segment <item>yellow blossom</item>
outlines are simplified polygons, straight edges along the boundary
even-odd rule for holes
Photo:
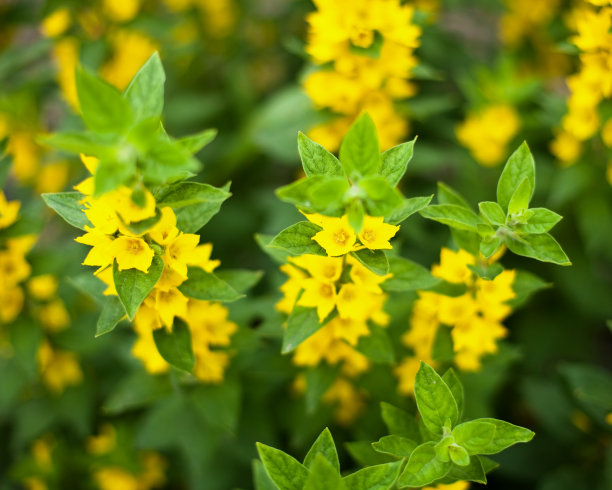
[[[65,187],[68,180],[69,168],[69,163],[65,161],[59,161],[43,165],[38,173],[37,179],[36,190],[39,193],[53,193],[62,191]]]
[[[327,257],[309,254],[305,254],[303,255],[289,258],[290,262],[307,271],[313,277],[321,281],[334,283],[339,279],[342,272],[342,259],[334,257]]]
[[[34,298],[42,301],[51,299],[56,293],[58,286],[58,278],[51,274],[45,274],[30,278],[27,284],[27,288],[30,295]]]
[[[24,255],[15,251],[8,249],[9,250],[0,251],[0,287],[7,288],[14,286],[28,277],[31,271],[31,268],[29,264],[25,259]]]
[[[92,436],[87,439],[87,451],[91,454],[99,455],[106,454],[113,450],[116,446],[116,430],[111,424],[107,423],[100,428],[100,432],[97,436]]]
[[[143,239],[136,237],[132,237],[120,236],[112,242],[111,251],[117,262],[118,270],[124,270],[134,268],[146,273],[152,263],[154,252]]]
[[[55,42],[53,49],[53,56],[58,67],[58,71],[57,78],[63,97],[75,111],[79,111],[79,106],[76,86],[75,71],[79,61],[79,41],[75,38],[71,37],[67,37]]]
[[[57,37],[64,33],[70,26],[71,22],[70,10],[66,7],[57,9],[43,19],[41,26],[41,30],[44,35],[52,38]]]
[[[114,201],[113,205],[116,212],[126,224],[137,222],[154,217],[156,213],[156,205],[155,200],[151,192],[146,189],[139,190],[143,196],[144,204],[141,206],[135,203],[133,199],[136,190],[126,187],[121,187],[113,193]]]
[[[392,274],[380,275],[376,274],[363,265],[357,260],[349,256],[347,259],[347,263],[351,264],[350,277],[354,283],[365,291],[376,294],[382,294],[383,292],[379,285],[392,276]]]
[[[322,247],[323,247],[328,255],[333,257],[347,254],[354,249],[356,239],[356,235],[349,223],[346,215],[340,218],[323,216],[319,215],[317,219],[323,229],[314,235],[312,239],[318,243]],[[312,220],[308,215],[308,219]]]
[[[7,201],[3,191],[0,190],[0,229],[9,227],[11,225],[17,220],[21,203],[18,201]]]
[[[192,263],[197,260],[193,257],[200,238],[199,235],[181,233],[177,236],[166,245],[165,253],[163,257],[165,264],[183,277],[187,279],[187,265]]]
[[[94,479],[100,490],[139,490],[142,488],[137,477],[122,468],[114,466],[109,466],[96,470],[94,474]]]
[[[58,298],[40,307],[39,314],[39,318],[43,326],[50,332],[58,332],[68,327],[70,322],[70,316],[62,300]]]
[[[117,22],[126,22],[132,20],[138,13],[140,6],[140,0],[103,0],[103,6],[104,14],[111,20]]]
[[[296,304],[307,307],[316,307],[319,320],[322,323],[333,310],[336,304],[336,289],[333,283],[323,281],[313,278],[308,278],[303,281],[302,286],[305,290]]]
[[[187,310],[188,298],[181,293],[177,288],[172,288],[166,291],[159,290],[155,290],[150,294],[154,295],[155,303],[155,309],[163,324],[171,331],[175,315],[185,318],[187,314]]]
[[[440,264],[432,266],[432,275],[440,278],[448,282],[458,284],[462,283],[467,284],[471,284],[473,272],[467,266],[476,264],[474,256],[463,250],[455,252],[447,248],[442,248],[441,253]]]
[[[24,301],[24,294],[22,288],[18,286],[8,287],[2,286],[0,289],[0,323],[8,324],[12,322],[18,315],[23,307]]]
[[[384,218],[382,217],[373,217],[365,215],[363,219],[362,228],[358,235],[359,239],[364,246],[371,250],[378,249],[393,249],[389,241],[396,234],[400,227],[392,225],[383,222]]]
[[[68,386],[80,383],[82,379],[82,373],[76,355],[71,352],[56,350],[52,348],[48,341],[44,341],[40,346],[37,352],[38,367],[45,385],[52,391],[56,393],[61,393]]]
[[[82,264],[90,266],[97,266],[101,269],[105,268],[113,262],[115,255],[113,243],[115,241],[110,237],[103,233],[98,232],[94,229],[75,239],[78,243],[80,243],[92,246],[92,247]]]
[[[365,407],[365,403],[364,396],[345,378],[339,377],[327,391],[323,394],[323,402],[335,405],[334,417],[341,425],[349,425],[353,423],[357,417],[361,414]]]
[[[141,305],[134,319],[134,329],[137,335],[137,339],[133,345],[131,351],[133,356],[139,359],[150,374],[160,374],[169,371],[170,366],[158,352],[153,336],[153,330],[161,326],[158,316],[154,308],[148,307],[145,305]]]
[[[290,314],[293,309],[298,296],[303,287],[302,283],[308,276],[306,273],[290,264],[285,264],[280,267],[280,270],[289,276],[288,280],[280,288],[283,294],[283,297],[275,306],[277,310],[285,313]]]
[[[372,308],[372,295],[353,283],[346,283],[341,286],[336,300],[338,312],[341,318],[362,319],[367,317]]]

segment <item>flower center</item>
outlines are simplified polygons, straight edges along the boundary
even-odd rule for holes
[[[363,239],[368,242],[372,242],[375,241],[376,237],[376,235],[374,231],[372,230],[365,230],[362,236],[363,236]]]
[[[348,239],[348,235],[344,230],[340,230],[334,234],[334,241],[339,245],[345,245]]]
[[[333,297],[333,294],[334,290],[332,286],[328,284],[322,284],[319,289],[319,293],[322,297],[329,298]]]

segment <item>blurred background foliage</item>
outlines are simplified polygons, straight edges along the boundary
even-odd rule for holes
[[[334,366],[300,369],[280,353],[283,316],[275,308],[283,278],[276,263],[256,244],[255,233],[273,235],[299,218],[293,207],[279,202],[273,191],[301,176],[296,140],[299,129],[331,143],[329,123],[352,115],[312,101],[306,80],[317,70],[330,70],[329,62],[314,61],[307,49],[307,16],[317,8],[309,0],[124,0],[68,1],[0,0],[0,134],[7,153],[0,163],[0,177],[7,200],[21,202],[19,222],[0,230],[6,261],[25,267],[20,288],[26,292],[22,312],[11,315],[6,294],[0,298],[0,488],[188,488],[207,489],[252,488],[250,470],[257,440],[302,456],[323,427],[330,426],[341,451],[343,469],[372,457],[360,441],[374,441],[385,433],[378,404],[382,401],[410,409],[413,398],[400,393],[392,366],[408,352],[399,339],[408,326],[415,294],[392,294],[387,305],[392,361],[376,363],[350,386],[325,397],[338,373]],[[505,322],[509,332],[496,354],[484,357],[480,371],[462,373],[469,417],[494,416],[531,428],[538,434],[532,442],[498,457],[501,467],[489,478],[492,489],[571,490],[612,488],[612,338],[605,321],[612,318],[612,136],[610,6],[606,1],[518,0],[418,0],[404,2],[415,9],[410,22],[420,30],[407,86],[390,98],[393,117],[401,122],[399,133],[388,137],[389,146],[418,136],[413,160],[400,186],[407,196],[435,194],[437,180],[446,182],[474,204],[492,197],[502,162],[525,139],[535,156],[538,186],[534,204],[550,207],[565,217],[555,232],[574,264],[566,269],[513,256],[504,257],[505,267],[527,269],[547,284]],[[178,372],[151,376],[130,352],[135,335],[127,325],[104,337],[93,339],[98,305],[80,292],[85,248],[71,241],[76,235],[44,207],[38,194],[70,189],[86,175],[80,161],[38,143],[40,134],[79,127],[73,75],[77,63],[94,70],[122,90],[144,61],[159,50],[167,75],[164,121],[167,132],[180,137],[213,126],[220,135],[198,155],[205,166],[196,179],[220,186],[231,180],[232,197],[201,233],[225,267],[264,270],[264,278],[247,297],[230,306],[230,319],[240,327],[232,339],[232,359],[222,383],[199,385]],[[428,268],[439,261],[441,247],[454,245],[447,229],[415,215],[402,226],[395,240],[398,253]],[[36,244],[15,245],[11,238],[36,235]],[[305,395],[295,386],[300,373],[309,380]],[[440,338],[439,359],[444,358],[445,340]],[[375,119],[380,134],[391,129]],[[0,217],[7,215],[8,204],[1,203]]]

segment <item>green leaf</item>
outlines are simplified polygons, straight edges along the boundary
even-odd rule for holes
[[[307,468],[292,457],[282,451],[260,443],[256,443],[257,450],[267,472],[274,483],[282,490],[302,490],[310,473]]]
[[[156,139],[148,148],[142,159],[144,166],[143,176],[146,183],[157,185],[172,183],[185,179],[191,176],[193,172],[199,170],[201,166],[200,162],[192,156],[190,152],[181,145],[180,142],[173,140],[165,136]]]
[[[500,226],[505,224],[506,216],[503,210],[499,204],[495,202],[486,201],[479,203],[479,209],[481,214],[492,224]]]
[[[325,428],[313,444],[306,455],[303,463],[306,468],[311,469],[316,455],[319,454],[325,458],[338,473],[340,470],[340,466],[337,452],[333,438],[328,428]]]
[[[346,486],[350,490],[391,490],[398,475],[401,469],[402,461],[398,461],[366,467],[356,472],[346,476],[343,480]]]
[[[317,255],[327,255],[325,251],[312,237],[322,229],[321,227],[308,221],[301,221],[283,230],[271,240],[267,247],[279,249],[287,252],[292,255],[312,254]]]
[[[72,275],[66,279],[68,283],[80,292],[88,296],[99,305],[102,306],[106,301],[107,297],[102,293],[107,289],[107,285],[104,283],[97,277],[88,272],[82,274]]]
[[[527,210],[530,200],[532,193],[531,184],[528,178],[525,177],[516,189],[508,205],[508,215],[511,216],[522,211]]]
[[[414,144],[417,138],[415,137],[412,141],[403,143],[389,149],[382,153],[381,158],[381,165],[378,171],[379,175],[383,177],[393,186],[397,185],[405,173],[408,165],[412,159]]]
[[[458,408],[458,420],[460,420],[463,412],[464,400],[464,389],[457,375],[453,369],[449,368],[444,374],[442,378],[451,391],[456,403]]]
[[[534,274],[521,270],[517,270],[515,279],[512,285],[512,289],[516,293],[516,297],[509,301],[508,304],[514,309],[515,309],[522,305],[535,293],[543,289],[549,288],[553,285],[545,281]]]
[[[458,481],[472,481],[478,483],[485,484],[487,483],[486,472],[483,468],[481,457],[477,456],[471,457],[468,465],[462,466],[453,465],[447,476],[439,483],[449,484]]]
[[[484,456],[477,456],[476,458],[472,458],[472,460],[476,459],[477,458],[480,462],[485,474],[487,474],[500,466],[497,462],[491,459]],[[472,480],[475,481],[477,480]]]
[[[412,453],[408,462],[399,478],[397,483],[398,487],[423,487],[445,476],[451,468],[452,462],[443,462],[438,459],[434,447],[434,442],[427,442],[417,447]]]
[[[303,167],[306,174],[309,177],[313,175],[319,175],[335,177],[344,177],[344,173],[340,161],[331,153],[322,146],[308,138],[303,132],[298,132],[298,148]]]
[[[189,397],[193,405],[210,427],[216,429],[220,429],[223,433],[235,436],[240,416],[242,404],[242,387],[239,381],[226,375],[222,383],[215,384],[209,383],[200,383],[189,391]]]
[[[466,449],[461,446],[455,444],[451,444],[448,448],[451,461],[455,464],[462,467],[468,466],[470,463],[470,457]]]
[[[326,177],[320,182],[312,185],[307,192],[311,208],[317,212],[326,215],[341,214],[343,207],[343,198],[350,187],[346,177]]]
[[[320,175],[313,175],[313,176],[300,179],[288,185],[282,187],[276,190],[276,194],[279,199],[286,202],[309,211],[314,211],[313,203],[311,200],[311,192],[314,186],[326,181],[327,177]]]
[[[232,302],[244,297],[244,295],[235,290],[232,286],[215,275],[198,267],[188,267],[188,279],[179,286],[179,290],[187,296],[196,299],[211,301]]]
[[[84,207],[78,202],[86,196],[78,192],[63,192],[61,193],[46,193],[41,195],[47,206],[51,208],[65,220],[69,224],[84,231],[85,226],[92,226],[87,217],[83,211]]]
[[[605,413],[612,412],[612,375],[607,371],[599,366],[583,364],[575,364],[565,363],[558,369],[569,385],[573,397],[583,405],[593,406]]]
[[[83,120],[89,129],[105,133],[114,133],[121,134],[125,132],[131,123],[132,115],[130,107],[128,103],[117,89],[102,79],[82,69],[76,69],[76,87]]]
[[[369,359],[376,363],[385,363],[390,364],[395,361],[395,356],[393,346],[385,329],[382,327],[375,325],[369,326],[370,334],[361,336],[355,349],[364,355]]]
[[[442,204],[440,205],[432,205],[425,208],[420,211],[421,216],[441,223],[456,229],[466,231],[477,232],[477,227],[481,222],[480,218],[474,212],[467,208],[452,204]]]
[[[450,420],[451,428],[458,422],[458,409],[457,404],[451,391],[444,381],[431,366],[421,361],[420,367],[415,379],[415,396],[418,408],[424,424],[431,433],[436,434],[442,434],[442,429]]]
[[[360,233],[363,223],[363,219],[365,214],[365,210],[361,199],[353,199],[347,206],[347,214],[348,220],[350,225],[356,233]]]
[[[489,258],[497,252],[504,241],[501,237],[495,236],[490,236],[485,238],[481,241],[479,250],[485,258]]]
[[[162,113],[164,101],[164,84],[166,79],[164,70],[158,53],[154,52],[142,66],[130,82],[124,92],[124,98],[129,102],[135,121],[140,121],[149,118],[160,118]]]
[[[535,436],[533,432],[525,428],[514,425],[504,421],[490,418],[482,418],[460,424],[452,430],[452,434],[457,444],[463,446],[470,455],[484,454],[483,455],[495,454],[517,443],[530,441]]]
[[[439,204],[450,204],[472,209],[466,200],[456,191],[444,183],[439,181],[437,184],[438,189],[438,193],[437,197]]]
[[[359,186],[366,194],[365,205],[369,215],[374,216],[390,216],[397,212],[400,207],[404,204],[404,199],[398,190],[389,184],[387,180],[382,177],[376,176],[363,178],[359,182]]]
[[[381,416],[390,434],[403,436],[416,441],[420,441],[420,434],[417,422],[414,416],[406,411],[385,402],[381,402]]]
[[[153,335],[155,343],[160,355],[170,364],[175,367],[184,371],[190,372],[193,370],[195,359],[192,346],[191,334],[189,328],[185,322],[179,318],[175,318],[171,333],[165,328],[161,328],[153,331]]]
[[[526,224],[518,224],[514,228],[522,233],[533,234],[537,234],[546,233],[556,225],[563,217],[558,214],[545,208],[532,208],[528,210],[529,217]]]
[[[362,264],[377,275],[386,275],[389,271],[389,262],[383,250],[375,250],[363,249],[355,252],[351,252],[351,256],[357,259]]]
[[[282,352],[284,354],[291,352],[298,347],[298,345],[315,333],[321,326],[318,317],[316,308],[312,308],[300,306],[295,306],[288,318],[283,337]]]
[[[312,467],[304,485],[303,490],[328,490],[332,489],[337,490],[347,490],[347,489],[339,473],[324,456],[320,454],[316,454],[312,463]]]
[[[504,210],[508,210],[509,203],[523,179],[527,178],[528,182],[528,201],[529,203],[535,189],[535,163],[532,155],[526,142],[523,142],[515,152],[511,155],[506,164],[498,181],[497,190],[497,201]]]
[[[113,279],[118,296],[125,309],[129,320],[133,319],[141,304],[151,291],[161,276],[164,266],[163,260],[158,256],[154,256],[151,264],[147,273],[134,269],[119,270],[115,260],[113,267]]]
[[[543,262],[550,262],[558,265],[569,266],[571,262],[556,240],[548,233],[538,234],[527,235],[520,237],[520,241],[509,236],[505,242],[509,249],[515,254],[536,259]]]
[[[362,466],[370,466],[383,464],[398,461],[395,457],[381,453],[376,452],[372,447],[370,441],[358,441],[356,442],[346,442],[344,445],[350,456]]]
[[[401,458],[408,459],[414,450],[418,445],[418,443],[411,439],[402,436],[394,435],[388,435],[381,438],[376,442],[372,443],[372,447],[378,452],[389,454]]]
[[[387,291],[399,292],[426,289],[430,288],[441,282],[438,278],[432,276],[428,269],[416,263],[401,257],[389,257],[389,272],[393,275],[380,286]]]
[[[104,303],[99,317],[97,322],[95,336],[96,338],[112,331],[121,320],[126,316],[126,312],[118,297],[116,296],[108,296]]]
[[[255,490],[278,490],[278,488],[270,478],[266,472],[264,466],[262,462],[258,460],[254,460],[252,463],[252,469],[254,481]]]
[[[207,223],[220,209],[222,203],[230,197],[231,193],[227,191],[227,186],[223,188],[219,188],[206,184],[191,182],[182,182],[163,188],[156,196],[156,200],[159,208],[167,206],[173,209],[177,219],[177,227],[186,233],[195,233]]]
[[[101,134],[90,132],[60,132],[37,138],[40,142],[58,149],[74,153],[82,153],[93,156],[102,157],[109,157],[111,153],[108,148],[112,148],[119,143],[118,135],[110,134]]]
[[[380,166],[379,144],[375,124],[371,118],[367,113],[363,113],[356,120],[346,134],[341,144],[339,153],[340,161],[345,172],[352,181],[357,181],[362,177],[375,174]]]
[[[409,199],[403,199],[402,204],[397,208],[386,218],[386,222],[395,225],[397,225],[401,223],[409,217],[419,211],[427,207],[433,198],[433,194],[429,196],[408,198]]]
[[[263,275],[263,271],[253,271],[242,269],[225,269],[216,273],[216,276],[227,283],[235,290],[239,293],[243,294],[253,287],[259,282]]]
[[[195,134],[183,137],[178,140],[179,145],[186,149],[189,153],[194,154],[198,152],[212,141],[213,141],[217,134],[217,129],[207,129],[202,131]]]
[[[264,234],[255,234],[254,236],[255,240],[262,251],[279,264],[284,264],[291,255],[290,253],[282,249],[268,247],[268,246],[275,236]]]
[[[114,190],[124,184],[128,180],[133,177],[136,171],[135,161],[131,160],[121,161],[121,162],[114,159],[100,159],[99,163],[94,176],[94,197],[98,197],[106,193]]]

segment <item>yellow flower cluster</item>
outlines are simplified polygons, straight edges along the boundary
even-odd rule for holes
[[[136,474],[130,469],[115,465],[108,465],[109,456],[115,450],[123,451],[126,447],[117,444],[117,430],[110,424],[106,424],[101,427],[99,435],[90,437],[87,443],[87,452],[95,456],[99,456],[103,463],[94,468],[94,480],[100,490],[148,490],[161,487],[166,483],[165,470],[167,466],[166,460],[160,454],[150,451],[142,451],[138,454],[140,466],[140,471]]]
[[[318,331],[297,347],[293,360],[297,366],[312,367],[324,362],[331,365],[342,364],[342,374],[347,377],[356,377],[369,368],[369,360],[355,348],[360,338],[370,334],[368,320],[380,326],[387,326],[389,319],[383,308],[387,298],[380,286],[392,274],[376,275],[348,253],[365,248],[374,249],[392,249],[389,241],[397,232],[400,227],[384,223],[383,218],[365,216],[361,230],[357,235],[350,225],[347,216],[329,217],[317,214],[306,214],[307,219],[323,228],[311,238],[325,249],[327,256],[306,254],[290,258],[288,263],[281,266],[281,271],[288,275],[288,279],[281,287],[284,297],[275,305],[279,311],[290,314],[295,305],[316,308],[320,323],[331,317]],[[340,377],[323,398],[332,403],[338,403],[338,419],[347,422],[358,412],[349,408],[361,406],[359,393],[344,379]]]
[[[236,23],[237,19],[237,6],[233,0],[164,0],[164,3],[172,10],[176,12],[182,12],[195,7],[199,12],[207,34],[214,38],[223,38],[230,34]]]
[[[598,112],[598,104],[612,95],[612,32],[612,7],[609,2],[593,0],[589,2],[584,2],[569,16],[570,26],[577,34],[569,39],[580,51],[579,59],[580,63],[579,71],[566,79],[571,94],[567,101],[567,111],[551,145],[551,152],[565,165],[570,165],[578,159],[582,151],[582,144],[597,134],[601,126],[601,122]],[[609,119],[602,130],[602,138],[607,148],[612,148],[612,119]]]
[[[226,346],[237,327],[227,320],[227,310],[219,304],[187,298],[178,288],[188,277],[188,266],[199,267],[210,273],[219,265],[219,261],[210,259],[212,244],[199,244],[200,236],[183,233],[177,227],[176,215],[170,207],[158,209],[153,195],[145,188],[136,191],[127,187],[122,187],[99,197],[93,198],[93,177],[89,177],[74,188],[86,195],[81,202],[85,208],[84,212],[93,227],[86,226],[84,235],[76,238],[77,242],[93,246],[82,264],[99,268],[93,273],[108,286],[104,295],[117,295],[113,279],[113,265],[116,261],[118,271],[134,269],[147,273],[157,252],[164,264],[161,276],[137,312],[134,321],[139,338],[133,349],[134,354],[142,360],[149,371],[155,373],[167,370],[167,366],[155,348],[152,331],[164,327],[171,331],[176,316],[185,320],[191,329],[193,348],[196,358],[195,374],[200,379],[213,382],[222,380],[225,367],[229,361],[227,353],[211,351],[211,346]],[[83,162],[91,173],[95,174],[98,159],[82,156]],[[160,218],[150,226],[136,232],[129,228],[131,224],[144,222]],[[134,200],[138,191],[142,201],[138,204]]]
[[[407,122],[396,111],[392,101],[413,96],[416,89],[410,81],[411,73],[417,62],[413,51],[418,47],[421,29],[412,23],[414,11],[412,6],[404,5],[398,0],[315,0],[317,11],[307,16],[309,28],[306,50],[316,65],[325,65],[322,69],[312,72],[304,81],[304,88],[317,108],[331,111],[336,116],[330,121],[312,128],[309,132],[310,137],[332,151],[338,148],[341,140],[353,121],[362,112],[367,110],[376,124],[381,145],[384,150],[399,143],[408,131]]]
[[[436,366],[433,356],[433,346],[438,329],[443,325],[450,328],[455,354],[454,361],[458,368],[465,371],[478,371],[481,366],[481,358],[487,354],[497,353],[497,340],[506,336],[507,331],[501,322],[511,313],[512,309],[506,302],[517,296],[512,288],[516,274],[514,270],[505,270],[491,280],[478,277],[468,266],[476,264],[477,260],[475,256],[463,250],[456,252],[442,248],[440,264],[432,267],[432,275],[452,284],[461,285],[466,288],[466,292],[458,296],[451,296],[429,291],[418,291],[418,298],[414,303],[409,329],[402,338],[402,342],[413,351],[413,355],[403,360],[396,368],[395,372],[399,379],[399,391],[405,394],[411,394],[414,387],[414,379],[421,360]]]
[[[468,113],[467,118],[456,129],[456,134],[460,143],[469,150],[471,154],[478,163],[487,167],[501,164],[507,152],[507,145],[519,130],[521,123],[520,118],[515,108],[506,104],[494,104],[486,107],[482,110]]]
[[[553,19],[556,14],[561,0],[541,0],[537,2],[533,2],[529,0],[504,0],[507,10],[500,20],[500,36],[506,45],[514,46],[518,44],[525,38],[532,35],[541,35],[541,27],[546,25]]]

